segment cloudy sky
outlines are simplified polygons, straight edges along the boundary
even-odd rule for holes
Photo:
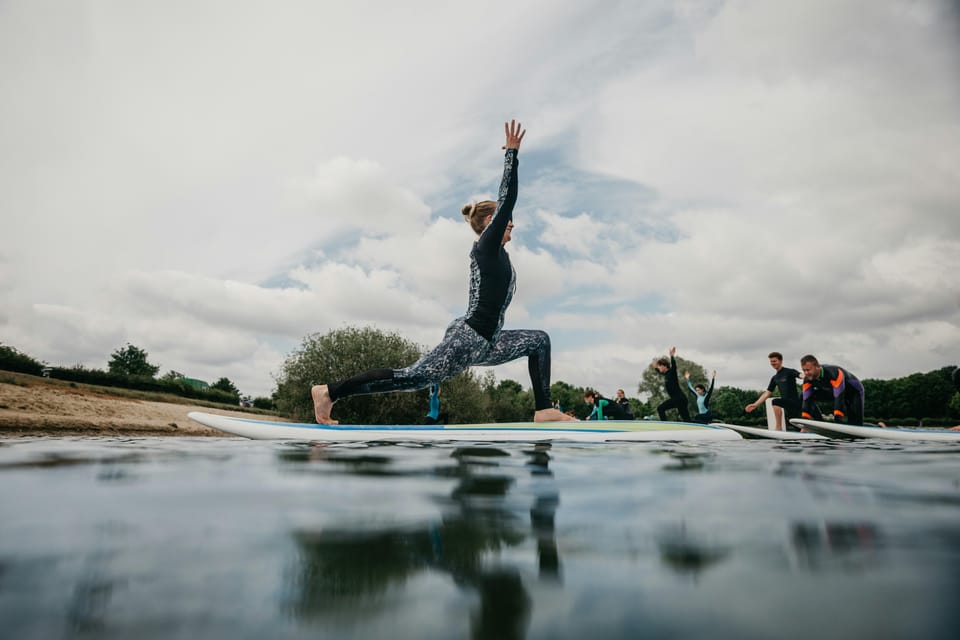
[[[632,393],[650,359],[676,344],[679,354],[719,371],[718,383],[760,389],[770,377],[766,353],[779,349],[793,367],[805,352],[847,367],[862,378],[888,378],[960,363],[960,6],[947,0],[653,0],[642,2],[253,1],[249,0],[0,0],[0,341],[54,364],[105,367],[111,352],[129,342],[147,350],[153,363],[210,381],[226,375],[249,395],[269,395],[283,359],[310,333],[370,324],[430,347],[439,341],[448,322],[465,311],[472,232],[458,214],[463,203],[495,195],[502,165],[503,121],[517,117],[528,130],[520,155],[520,192],[511,251],[519,286],[505,326],[547,329],[554,340],[554,380]],[[495,369],[495,374],[529,384],[524,362]]]

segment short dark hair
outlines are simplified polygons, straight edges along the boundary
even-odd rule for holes
[[[809,363],[819,366],[819,362],[815,356],[809,354],[802,357],[800,361],[801,365]]]
[[[670,365],[670,361],[669,359],[665,357],[661,357],[656,361],[656,365],[669,367]]]
[[[586,388],[584,391],[584,397],[591,397],[595,398],[599,395],[596,391],[591,388]]]
[[[780,360],[782,361],[783,360],[783,356],[780,352],[774,351],[768,354],[768,358],[771,359],[775,358]]]
[[[702,384],[698,384],[694,386],[695,389],[703,391],[706,391],[706,389],[704,385]]]

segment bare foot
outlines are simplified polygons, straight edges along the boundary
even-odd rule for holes
[[[315,407],[315,414],[316,422],[320,424],[324,424],[337,425],[338,421],[331,419],[331,412],[333,403],[329,395],[327,385],[316,385],[311,388],[311,394]]]
[[[534,418],[534,422],[546,422],[569,421],[577,421],[577,419],[564,413],[557,409],[553,408],[547,408],[535,412]]]

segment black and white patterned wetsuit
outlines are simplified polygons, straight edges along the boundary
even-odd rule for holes
[[[537,410],[550,408],[550,340],[546,332],[538,330],[502,330],[505,312],[512,299],[515,288],[515,273],[502,241],[507,225],[511,222],[518,191],[517,149],[507,149],[497,207],[492,219],[473,246],[471,253],[470,285],[467,314],[450,323],[440,344],[411,366],[401,369],[375,369],[327,386],[332,401],[351,396],[396,391],[415,391],[455,376],[472,366],[495,366],[526,356]]]

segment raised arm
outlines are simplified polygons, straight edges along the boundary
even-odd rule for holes
[[[709,401],[712,395],[714,389],[716,377],[716,371],[713,371],[711,379],[710,385],[705,395],[705,401]]]
[[[498,196],[497,207],[492,219],[481,235],[478,241],[478,247],[481,251],[490,252],[498,251],[502,243],[503,235],[508,225],[512,220],[513,211],[518,195],[518,151],[525,133],[520,124],[511,119],[510,123],[505,123],[505,142],[502,148],[506,150],[505,155],[503,174]]]

